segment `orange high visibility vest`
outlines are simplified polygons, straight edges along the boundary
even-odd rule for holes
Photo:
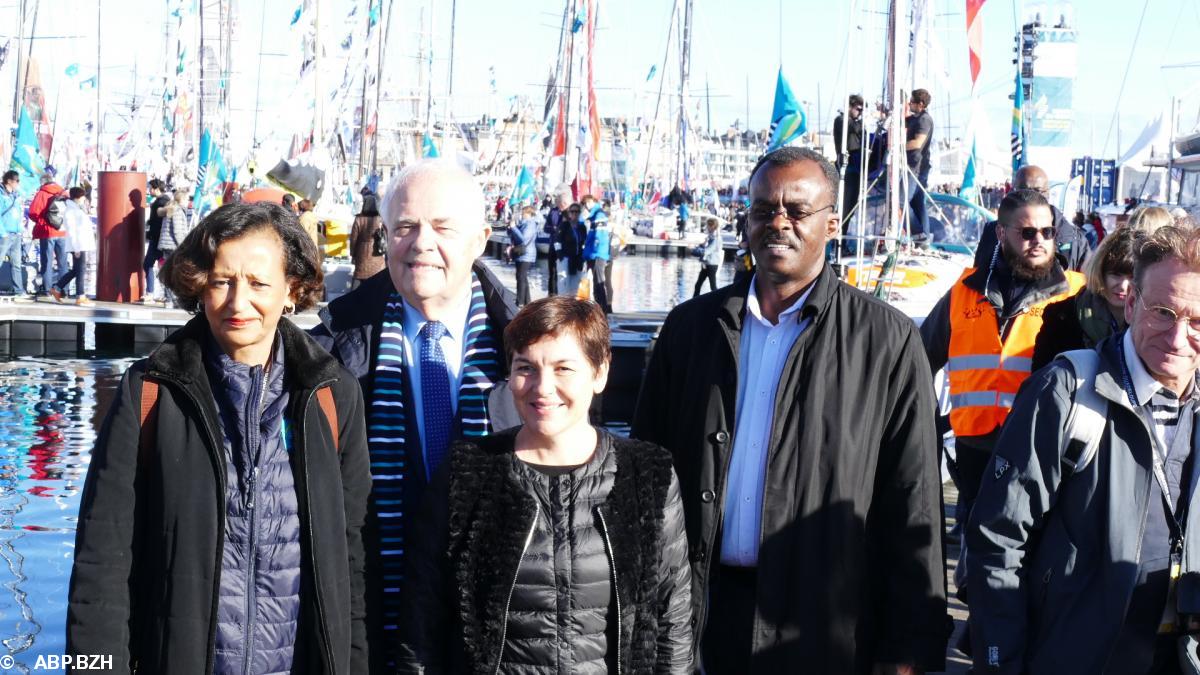
[[[950,422],[956,436],[980,436],[988,434],[1001,426],[1010,411],[1019,387],[1030,374],[1035,341],[1042,325],[1044,308],[1049,304],[1070,297],[1084,287],[1086,280],[1082,274],[1065,271],[1069,290],[1036,303],[1014,318],[1006,339],[1001,342],[995,308],[984,295],[966,285],[963,280],[973,273],[975,269],[966,269],[951,290],[949,315],[950,327],[949,357],[946,367],[949,379],[951,405]]]

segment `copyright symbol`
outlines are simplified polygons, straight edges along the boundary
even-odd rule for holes
[[[15,660],[10,654],[6,654],[0,657],[0,668],[7,670],[12,669],[15,664]]]

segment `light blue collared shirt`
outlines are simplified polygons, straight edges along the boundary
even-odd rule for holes
[[[757,276],[750,285],[739,351],[739,379],[733,448],[727,477],[721,552],[721,562],[727,565],[749,567],[756,566],[761,536],[761,512],[767,462],[778,383],[792,346],[811,320],[801,320],[800,312],[811,292],[812,286],[790,307],[780,314],[778,323],[773,324],[763,317],[757,294]]]
[[[461,300],[450,307],[445,320],[446,333],[439,341],[445,357],[450,383],[452,412],[457,412],[457,401],[461,377],[463,357],[465,346],[464,337],[469,316],[471,303],[471,294],[470,290]],[[424,454],[424,416],[419,355],[423,340],[419,333],[428,321],[423,314],[405,300],[403,304],[404,312],[404,358],[413,397],[414,415]]]

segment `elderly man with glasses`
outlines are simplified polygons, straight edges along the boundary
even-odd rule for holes
[[[899,311],[839,281],[824,258],[824,247],[841,225],[835,204],[839,177],[833,165],[814,150],[786,147],[764,156],[751,174],[747,234],[757,265],[751,277],[679,305],[667,317],[649,362],[632,427],[633,437],[658,443],[671,450],[680,480],[693,578],[693,628],[699,643],[698,668],[707,673],[908,673],[942,670],[946,643],[940,485],[937,458],[933,391],[915,325]]]
[[[1066,269],[1082,272],[1084,262],[1090,249],[1083,231],[1064,216],[1060,210],[1051,204],[1054,228],[1056,228],[1055,251],[1061,265]],[[1037,191],[1044,197],[1049,198],[1049,180],[1044,170],[1034,165],[1026,165],[1017,170],[1014,176],[1014,188],[1018,190],[1027,189]],[[992,222],[982,229],[976,251],[974,268],[987,268],[994,256],[998,255],[997,240]]]
[[[1100,343],[1095,350],[1072,352],[1032,376],[1015,401],[983,481],[967,530],[972,604],[972,637],[976,673],[1160,673],[1197,672],[1196,634],[1200,631],[1200,527],[1195,500],[1198,391],[1195,383],[1200,362],[1200,232],[1164,226],[1138,248],[1134,266],[1134,291],[1126,297],[1124,312],[1130,327]]]
[[[986,466],[1019,387],[1030,375],[1033,351],[1046,305],[1078,293],[1085,283],[1084,275],[1063,270],[1054,254],[1055,234],[1052,211],[1042,193],[1032,190],[1020,190],[1007,194],[1001,203],[995,232],[999,249],[987,267],[968,268],[922,323],[921,333],[933,374],[945,367],[949,378],[951,411],[948,418],[955,435],[955,480],[958,490],[956,521],[965,523]],[[955,571],[961,595],[967,584],[961,564]]]

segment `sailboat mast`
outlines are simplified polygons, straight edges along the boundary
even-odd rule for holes
[[[26,0],[20,0],[18,7],[17,56],[17,68],[14,80],[13,105],[13,123],[17,124],[19,120],[21,98],[20,94],[22,87],[21,75],[23,71],[25,60],[25,39],[24,35],[25,23]]]
[[[661,70],[663,74],[660,80],[656,101],[654,116],[652,120],[649,138],[646,151],[646,158],[641,181],[643,188],[648,175],[654,147],[655,134],[662,100],[663,89],[666,78],[666,64],[669,57],[675,22],[678,9],[679,0],[674,0],[671,14],[668,24],[668,34],[664,51],[663,66]]]
[[[97,0],[96,6],[97,10],[97,57],[95,82],[96,94],[96,123],[94,128],[96,133],[95,150],[95,157],[98,168],[103,168],[100,149],[103,126],[103,119],[101,85],[101,54],[102,38],[101,21],[103,0]],[[35,7],[34,23],[36,27],[36,18],[37,8]]]
[[[321,88],[321,56],[322,52],[320,12],[321,0],[315,0],[314,7],[315,12],[314,17],[314,79],[315,113],[313,141],[312,147],[323,144],[324,116],[324,98]]]
[[[687,134],[689,127],[686,108],[687,102],[688,81],[690,73],[690,56],[692,13],[693,0],[684,0],[683,23],[680,42],[680,69],[678,121],[678,146],[676,183],[690,189],[688,182],[690,177],[687,170],[688,158]]]
[[[563,108],[563,121],[566,138],[566,146],[563,156],[563,180],[568,183],[567,178],[571,175],[568,171],[570,165],[569,158],[572,152],[572,125],[570,124],[571,106],[574,90],[572,89],[573,73],[575,68],[574,57],[574,31],[572,30],[567,37],[566,56],[565,62],[567,68],[566,83],[564,91],[565,101]],[[571,16],[577,16],[577,9],[575,0],[567,0]]]

